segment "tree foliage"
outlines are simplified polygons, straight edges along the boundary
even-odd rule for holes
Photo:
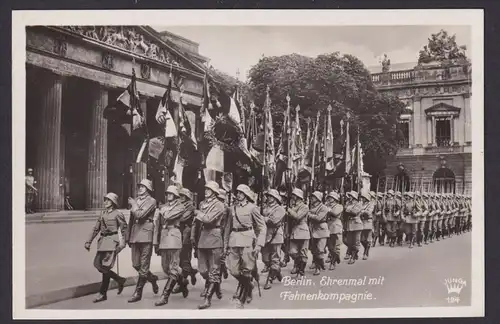
[[[428,43],[419,53],[418,63],[428,63],[436,61],[438,62],[462,60],[467,60],[466,53],[466,45],[458,46],[456,42],[456,35],[450,36],[447,31],[442,29],[437,33],[431,35],[431,38],[428,39]]]
[[[351,144],[355,140],[359,129],[360,137],[365,154],[365,171],[372,174],[379,174],[385,167],[385,161],[396,153],[399,136],[397,129],[397,119],[404,106],[397,98],[378,92],[372,83],[370,73],[359,59],[351,55],[336,52],[312,58],[295,54],[273,57],[263,57],[249,72],[249,96],[255,103],[257,107],[263,107],[266,96],[266,87],[270,85],[271,110],[273,115],[276,146],[280,137],[283,121],[284,112],[287,106],[287,94],[291,97],[292,118],[294,119],[296,106],[300,105],[300,121],[304,136],[307,129],[306,121],[309,117],[315,122],[317,113],[321,112],[319,132],[322,137],[324,123],[328,105],[332,105],[332,124],[334,128],[334,136],[340,136],[340,121],[349,118],[351,126]]]

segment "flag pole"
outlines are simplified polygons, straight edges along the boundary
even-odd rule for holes
[[[317,112],[315,130],[314,134],[313,149],[312,161],[311,172],[310,191],[310,193],[314,192],[314,188],[315,168],[315,163],[316,145],[318,129],[320,113],[319,111]],[[311,202],[309,198],[309,203]]]
[[[267,115],[269,108],[269,102],[270,100],[269,95],[270,87],[271,86],[267,85],[266,92],[266,101],[264,107],[263,119],[264,131],[264,142],[263,155],[264,153],[261,179],[261,209],[260,207],[261,214],[263,214],[264,206],[264,183],[266,174],[267,150],[267,143],[268,139],[267,128]]]

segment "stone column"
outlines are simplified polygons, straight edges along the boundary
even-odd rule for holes
[[[44,73],[44,77],[39,84],[42,87],[40,105],[41,112],[39,121],[40,129],[37,145],[38,145],[35,170],[35,176],[38,180],[37,211],[44,212],[51,212],[61,210],[63,200],[60,196],[61,158],[61,127],[62,95],[63,77],[52,73]]]
[[[464,117],[464,127],[465,127],[464,131],[465,135],[465,143],[467,144],[471,143],[472,139],[471,126],[471,117],[470,98],[470,94],[464,94],[464,113],[463,111]]]
[[[107,191],[107,121],[103,116],[103,112],[108,103],[108,91],[96,83],[89,86],[90,106],[87,108],[91,110],[89,142],[88,164],[87,177],[86,200],[86,210],[98,210],[103,208],[103,197]]]
[[[431,143],[434,145],[432,146],[436,146],[436,121],[435,116],[432,116],[432,138]]]
[[[148,175],[147,172],[147,164],[143,162],[137,163],[135,163],[135,158],[137,157],[133,157],[132,166],[133,196],[136,197],[137,185],[142,179],[146,179]],[[147,98],[140,98],[140,106],[145,116],[147,116]],[[144,154],[146,155],[148,154],[147,150]],[[148,122],[146,119],[146,123]]]
[[[421,131],[422,127],[421,122],[422,115],[421,106],[421,98],[416,97],[414,100],[413,108],[414,108],[413,120],[414,126],[414,143],[416,147],[421,147],[422,145],[422,136]]]
[[[427,132],[427,144],[428,146],[432,146],[433,141],[432,140],[432,136],[433,132],[432,127],[432,122],[430,118],[426,118]]]

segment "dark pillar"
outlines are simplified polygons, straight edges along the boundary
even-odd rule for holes
[[[44,73],[43,82],[39,83],[42,88],[41,94],[40,107],[41,112],[39,123],[41,130],[37,139],[37,145],[38,147],[36,159],[35,174],[38,180],[37,210],[43,212],[51,212],[63,209],[63,199],[61,196],[60,184],[61,174],[61,125],[62,95],[63,77],[52,73]]]
[[[103,112],[108,103],[108,91],[95,82],[89,86],[89,95],[91,96],[90,107],[91,111],[89,145],[89,155],[87,175],[86,206],[86,210],[97,210],[103,208],[103,198],[107,190],[107,121],[103,116]]]

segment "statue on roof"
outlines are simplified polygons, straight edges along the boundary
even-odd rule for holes
[[[382,68],[382,72],[385,73],[389,72],[390,68],[390,59],[388,59],[387,54],[384,54],[384,57],[382,61],[381,60]]]

